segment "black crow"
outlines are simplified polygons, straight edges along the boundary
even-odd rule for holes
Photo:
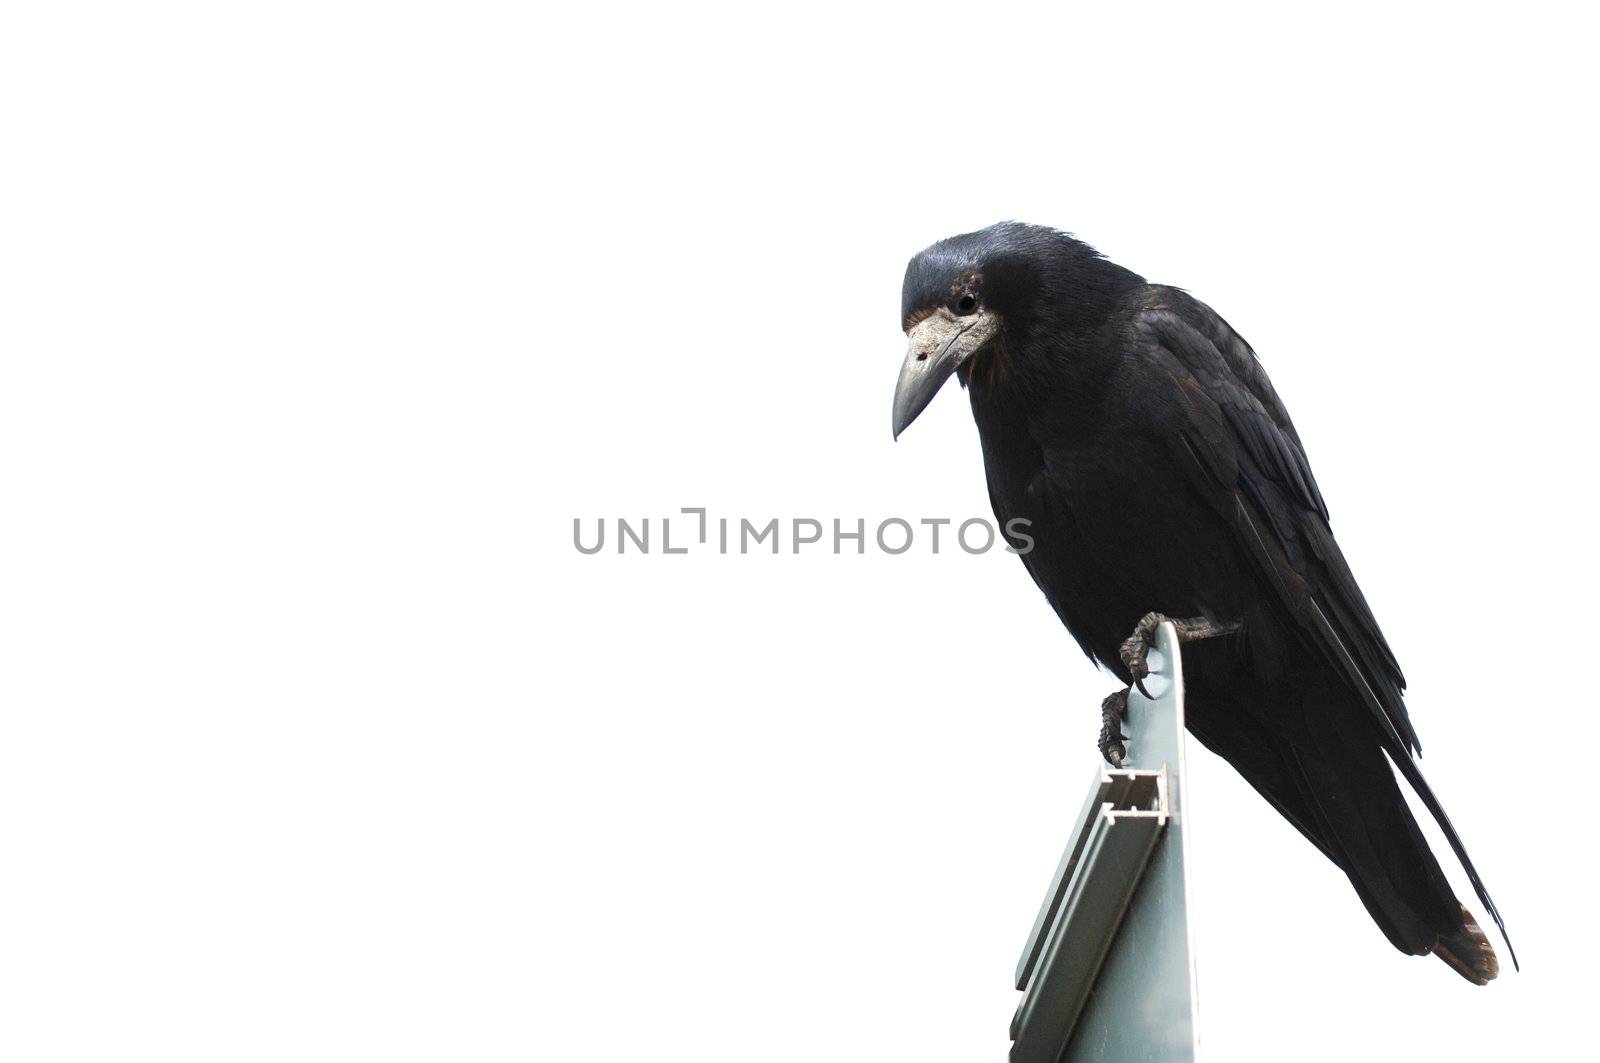
[[[1129,685],[1142,680],[1149,636],[1159,621],[1172,617],[1185,643],[1188,725],[1194,736],[1229,762],[1347,876],[1381,930],[1402,953],[1436,955],[1477,985],[1496,977],[1499,962],[1484,932],[1455,896],[1402,795],[1388,761],[1393,762],[1437,821],[1503,938],[1505,927],[1458,835],[1412,758],[1421,750],[1403,701],[1404,678],[1330,530],[1328,512],[1294,426],[1250,346],[1215,312],[1180,289],[1149,283],[1064,232],[1020,223],[1004,223],[936,243],[910,260],[900,312],[910,345],[893,400],[893,432],[897,439],[953,373],[967,389],[980,436],[991,503],[1001,526],[1025,517],[1033,543],[1024,565],[1083,651]],[[1105,700],[1100,750],[1114,764],[1124,755],[1119,725],[1126,689]]]

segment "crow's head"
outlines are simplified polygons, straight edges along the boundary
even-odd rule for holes
[[[1085,264],[1103,261],[1092,248],[1055,229],[1006,221],[979,231],[948,238],[920,252],[908,264],[902,292],[902,326],[911,341],[896,389],[893,407],[893,431],[895,438],[920,414],[951,375],[960,372],[963,384],[986,362],[1001,362],[1029,345],[1027,341],[1063,302],[1070,304]]]

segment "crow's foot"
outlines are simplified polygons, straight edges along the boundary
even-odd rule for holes
[[[1155,630],[1163,623],[1173,622],[1179,644],[1236,633],[1241,627],[1240,623],[1223,624],[1215,622],[1204,616],[1187,619],[1174,619],[1157,612],[1149,612],[1139,621],[1131,635],[1121,645],[1119,655],[1130,673],[1134,684],[1146,698],[1151,697],[1142,681],[1149,673],[1147,657],[1153,643]]]
[[[1129,738],[1121,732],[1121,722],[1126,716],[1129,691],[1124,688],[1109,695],[1101,702],[1102,726],[1098,740],[1098,748],[1105,760],[1116,768],[1121,768],[1127,752],[1124,744]]]

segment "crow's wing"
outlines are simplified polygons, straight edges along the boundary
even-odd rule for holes
[[[1332,534],[1327,510],[1298,436],[1283,405],[1248,344],[1208,307],[1176,289],[1152,288],[1154,295],[1134,317],[1134,339],[1141,351],[1177,382],[1182,412],[1181,441],[1206,481],[1196,485],[1217,503],[1239,539],[1306,636],[1376,715],[1388,747],[1399,758],[1421,750],[1403,701],[1404,677]]]
[[[1327,509],[1289,416],[1249,345],[1213,310],[1178,289],[1151,286],[1131,320],[1134,351],[1175,384],[1178,441],[1194,484],[1214,505],[1303,634],[1372,712],[1387,751],[1441,827],[1480,898],[1504,936],[1504,925],[1452,824],[1412,758],[1421,749],[1403,701],[1404,677],[1331,533]]]

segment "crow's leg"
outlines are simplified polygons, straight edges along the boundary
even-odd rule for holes
[[[1153,644],[1154,632],[1162,623],[1171,622],[1175,627],[1179,644],[1237,633],[1242,626],[1239,622],[1220,623],[1203,616],[1187,619],[1174,619],[1156,612],[1146,614],[1138,623],[1133,632],[1120,646],[1120,657],[1131,674],[1134,684],[1147,698],[1151,697],[1141,681],[1149,674],[1147,655]]]
[[[1126,715],[1129,691],[1123,688],[1107,696],[1101,704],[1102,726],[1098,741],[1098,748],[1105,760],[1116,768],[1121,768],[1126,754],[1124,743],[1129,739],[1121,731],[1121,724]]]

